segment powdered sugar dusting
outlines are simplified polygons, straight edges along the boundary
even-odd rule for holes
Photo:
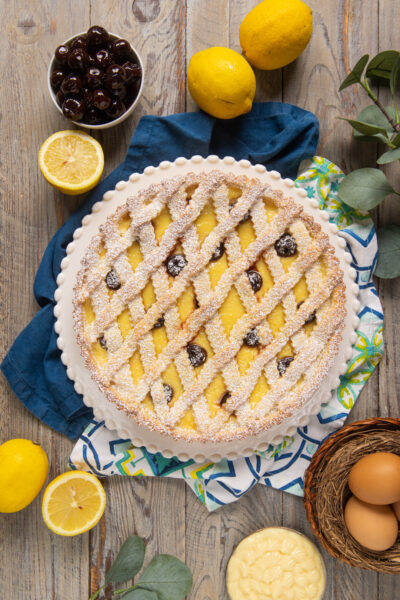
[[[301,407],[323,381],[337,352],[345,315],[342,276],[334,252],[320,226],[295,203],[256,179],[215,172],[172,177],[132,197],[105,222],[90,243],[83,259],[74,293],[74,323],[80,349],[93,378],[107,397],[143,425],[180,439],[210,442],[242,438],[273,426]],[[214,352],[196,378],[188,360],[186,346],[203,326]],[[245,272],[261,255],[273,274],[274,285],[260,301],[256,300]],[[227,338],[217,313],[233,284],[237,289],[245,311]],[[239,373],[235,358],[242,345],[244,334],[252,327],[258,327],[262,348],[244,376]],[[287,272],[283,272],[272,245],[286,230],[296,238],[299,255]],[[213,416],[204,394],[206,387],[221,372],[231,396]],[[162,373],[173,360],[185,392],[170,407],[163,392]],[[218,224],[200,245],[194,222],[212,197]],[[223,239],[229,265],[213,290],[210,285],[208,271],[210,259]],[[170,286],[164,263],[180,239],[187,264]],[[183,324],[180,320],[175,303],[189,284],[193,285],[199,305]],[[242,253],[236,227],[249,211],[257,238]],[[295,359],[282,377],[278,379],[275,356],[290,339],[296,352]],[[285,311],[285,328],[274,338],[265,319],[281,301]],[[173,220],[157,245],[152,221],[167,205]],[[163,314],[168,342],[159,355],[155,353],[151,330]],[[253,409],[249,402],[249,397],[262,371],[272,387]],[[300,307],[296,307],[292,289],[304,274],[311,294]],[[101,365],[94,357],[91,345],[103,335],[107,346],[107,361]],[[134,352],[139,352],[145,373],[135,385],[129,364]],[[135,241],[139,243],[143,259],[133,272],[126,252]],[[123,285],[110,296],[103,281],[112,267]],[[157,299],[148,310],[144,309],[141,293],[151,279]],[[130,315],[131,329],[124,339],[115,320],[127,308]],[[267,195],[279,210],[270,223],[266,218],[262,201]],[[178,424],[189,409],[193,409],[196,426],[194,430],[183,429]],[[317,310],[317,322],[310,336],[305,336],[303,326],[309,314]],[[89,297],[96,317],[91,324],[84,317],[83,304]],[[229,188],[241,189],[241,196],[229,211]],[[122,233],[117,229],[122,217],[131,219],[128,229]],[[153,409],[143,402],[149,392],[153,402]],[[192,186],[197,186],[188,202],[186,190]],[[322,274],[318,261],[323,258],[327,273]]]

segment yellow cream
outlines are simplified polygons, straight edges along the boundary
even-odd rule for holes
[[[316,547],[304,536],[292,530],[279,527],[271,527],[256,532],[240,542],[229,561],[227,571],[227,588],[231,600],[321,600],[325,587],[325,569],[320,555]]]

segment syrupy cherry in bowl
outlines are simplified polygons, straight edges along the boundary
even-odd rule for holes
[[[101,129],[111,127],[121,122],[131,114],[137,104],[143,88],[143,63],[138,53],[130,43],[100,26],[94,25],[87,30],[70,38],[57,47],[48,67],[48,85],[50,94],[58,110],[67,118],[75,122],[81,127],[93,129]]]

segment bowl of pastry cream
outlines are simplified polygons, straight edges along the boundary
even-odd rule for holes
[[[240,542],[234,551],[228,563],[226,578],[228,594],[231,600],[322,600],[326,585],[326,570],[321,554],[315,545],[304,535],[292,529],[281,527],[267,527],[249,535]]]

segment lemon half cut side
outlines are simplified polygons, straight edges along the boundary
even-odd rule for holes
[[[66,194],[73,195],[85,193],[97,185],[103,172],[104,164],[104,155],[100,143],[91,136],[78,130],[58,131],[45,140],[39,151],[38,159],[40,169],[44,177],[52,186]]]
[[[106,503],[106,497],[104,489],[97,477],[84,471],[71,471],[62,474],[54,479],[47,487],[44,493],[42,505],[42,513],[45,523],[54,533],[64,536],[73,536],[86,532],[97,524],[104,512]]]

